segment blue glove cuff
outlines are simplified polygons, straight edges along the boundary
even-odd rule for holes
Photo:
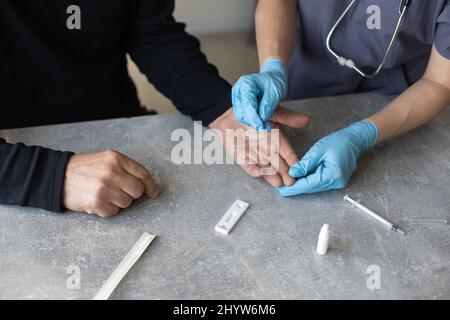
[[[284,63],[281,59],[277,58],[269,58],[263,65],[260,71],[261,73],[268,72],[275,72],[279,74],[287,81],[287,76],[288,72],[286,67]]]
[[[377,144],[379,136],[379,130],[377,126],[373,122],[366,120],[357,122],[348,127],[348,129],[355,132],[360,139],[361,144],[362,152],[367,150],[373,147]]]

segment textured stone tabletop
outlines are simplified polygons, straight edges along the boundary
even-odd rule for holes
[[[249,177],[237,165],[174,165],[170,158],[172,148],[171,133],[178,128],[193,130],[193,122],[182,115],[164,115],[2,131],[0,135],[9,141],[43,145],[51,148],[81,152],[116,149],[150,167],[162,186],[163,192],[158,200],[142,199],[116,217],[109,219],[75,213],[56,214],[36,209],[0,206],[0,299],[91,299],[144,231],[159,235],[112,295],[113,299],[222,299],[347,298],[351,299],[450,298],[450,225],[414,225],[412,217],[450,219],[450,109],[431,123],[409,134],[385,143],[364,155],[347,189],[306,196],[283,198],[262,180]],[[288,135],[301,155],[319,138],[375,111],[392,98],[371,94],[288,102],[284,105],[312,116],[312,122],[306,129],[288,130]],[[237,198],[250,202],[250,208],[228,237],[214,232],[214,226]],[[393,233],[342,200],[346,192],[382,216],[397,224],[407,233],[403,236]],[[330,250],[326,256],[318,256],[315,251],[319,230],[324,223],[331,225]],[[81,288],[77,290],[67,289],[68,266],[79,266],[81,274]],[[380,289],[369,289],[367,285],[375,274],[380,271]]]

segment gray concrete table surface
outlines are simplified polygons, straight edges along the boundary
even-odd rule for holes
[[[37,209],[0,206],[0,299],[91,299],[143,232],[147,231],[159,235],[112,295],[113,299],[283,299],[287,298],[380,299],[415,298],[450,299],[450,227],[445,225],[415,225],[410,217],[449,219],[450,215],[450,109],[429,124],[411,133],[378,146],[360,159],[358,169],[345,190],[288,198],[283,198],[262,180],[249,177],[236,165],[174,165],[170,158],[172,148],[171,133],[178,128],[193,130],[193,122],[183,115],[164,115],[1,131],[0,135],[11,142],[43,145],[51,148],[81,152],[117,149],[152,169],[163,190],[158,200],[143,199],[111,220],[77,213],[56,214]],[[311,116],[312,121],[306,129],[286,130],[298,153],[303,154],[318,138],[376,111],[393,98],[372,94],[363,94],[289,102],[284,105]],[[236,198],[249,202],[251,207],[228,237],[214,232],[214,227]],[[347,192],[384,217],[396,223],[407,232],[405,236],[395,234],[341,200]],[[318,256],[315,251],[319,230],[327,222],[331,228],[330,251],[326,256]],[[66,269],[72,265],[79,266],[81,273],[81,286],[79,290],[70,290],[66,285],[69,275]],[[370,265],[380,270],[380,289],[369,289],[367,283],[371,280]]]

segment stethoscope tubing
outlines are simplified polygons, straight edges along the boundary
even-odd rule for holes
[[[351,59],[348,59],[338,54],[332,49],[331,42],[333,36],[337,28],[340,24],[349,11],[353,6],[357,0],[352,0],[351,2],[337,20],[330,30],[327,36],[326,41],[326,45],[327,49],[337,60],[340,65],[348,67],[352,69],[360,75],[365,78],[371,79],[377,76],[380,72],[384,66],[387,60],[396,40],[401,26],[405,16],[406,11],[411,3],[411,0],[402,0],[399,8],[399,12],[400,16],[396,25],[396,27],[389,43],[387,49],[383,58],[381,62],[374,72],[370,74],[367,74],[360,69]]]

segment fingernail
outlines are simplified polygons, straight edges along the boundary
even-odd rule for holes
[[[152,191],[150,195],[151,200],[152,199],[155,199],[160,195],[161,191],[159,187],[156,187],[155,190]]]
[[[287,178],[283,179],[287,181],[284,181],[285,186],[293,186],[291,185],[295,184],[296,180],[293,178],[289,176],[290,177],[285,177]]]

